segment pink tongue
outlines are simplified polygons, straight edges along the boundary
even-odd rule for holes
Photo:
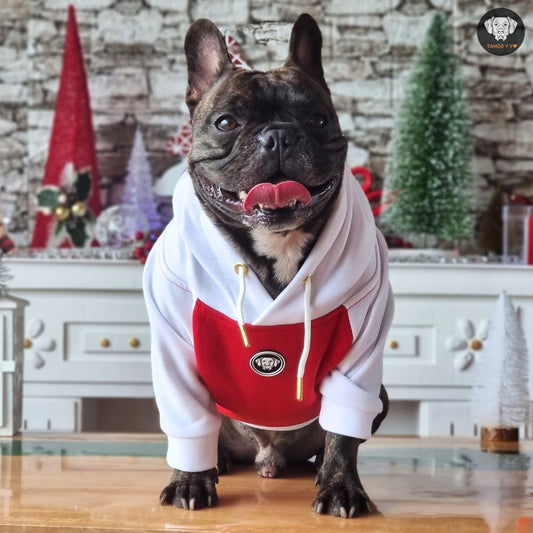
[[[243,209],[247,211],[259,204],[268,209],[275,209],[284,207],[294,201],[299,201],[306,205],[311,201],[311,196],[306,187],[299,183],[294,181],[287,181],[277,184],[265,183],[261,183],[253,187],[248,193],[243,203]]]

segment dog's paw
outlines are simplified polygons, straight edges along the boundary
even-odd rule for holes
[[[217,505],[218,499],[215,485],[218,483],[218,476],[217,469],[213,468],[202,472],[187,472],[175,469],[169,484],[162,490],[160,497],[160,503],[163,505],[173,505],[176,507],[191,510],[196,510]]]
[[[312,505],[312,509],[320,514],[327,514],[344,518],[350,518],[367,515],[374,514],[378,512],[376,507],[365,492],[357,476],[344,475],[328,481],[320,480],[320,473],[316,480],[319,487],[319,491]]]

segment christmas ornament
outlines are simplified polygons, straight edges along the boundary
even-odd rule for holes
[[[84,247],[90,240],[89,225],[94,224],[94,218],[87,206],[91,191],[91,176],[89,168],[77,172],[69,162],[65,168],[60,178],[60,186],[51,185],[43,187],[37,192],[37,196],[39,212],[55,220],[54,240],[62,245],[65,241],[65,233],[72,244],[76,247]]]
[[[72,215],[79,218],[84,217],[87,211],[87,207],[86,203],[82,201],[78,201],[73,205],[71,209]]]
[[[133,205],[117,205],[105,209],[100,215],[97,220],[95,228],[95,236],[101,246],[106,246],[117,247],[130,245],[134,243],[138,240],[139,235],[147,235],[149,231],[149,225],[146,217],[139,208]]]
[[[39,209],[37,213],[31,247],[37,247],[71,245],[82,247],[90,243],[87,222],[100,213],[101,209],[97,165],[91,109],[84,62],[77,26],[74,8],[71,4],[68,9],[68,15],[62,68],[50,141],[48,157],[42,184],[43,188],[37,194]],[[83,202],[86,206],[85,213],[78,205],[72,213],[72,208],[78,202]],[[77,174],[78,178],[68,178],[73,174]]]
[[[487,451],[518,451],[518,427],[527,423],[529,413],[528,352],[524,333],[514,306],[506,293],[502,292],[500,296],[492,319],[487,338],[483,344],[483,350],[479,363],[479,369],[472,393],[472,411],[474,419],[482,428],[482,450]]]
[[[149,254],[161,232],[153,232],[146,236],[141,232],[137,232],[136,239],[139,244],[133,249],[132,253],[132,257],[138,260],[141,264],[145,264]]]
[[[71,210],[64,206],[59,205],[54,211],[54,213],[58,221],[62,222],[66,220],[70,216],[71,212],[69,211]]]

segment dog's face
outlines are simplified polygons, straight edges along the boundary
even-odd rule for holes
[[[487,32],[494,35],[495,40],[500,40],[504,41],[507,39],[508,35],[513,33],[517,26],[517,22],[513,19],[509,17],[493,17],[485,21],[485,25]]]
[[[331,203],[339,190],[344,168],[346,146],[323,74],[321,63],[321,34],[314,20],[309,15],[302,15],[293,27],[287,61],[283,67],[265,72],[237,69],[232,65],[222,36],[213,24],[206,20],[198,20],[188,32],[185,45],[189,74],[187,100],[193,121],[193,144],[189,159],[189,168],[196,192],[207,211],[221,223],[228,226],[266,231],[289,231],[300,227],[321,213]]]

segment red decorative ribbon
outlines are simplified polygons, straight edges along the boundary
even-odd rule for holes
[[[372,213],[375,217],[381,214],[383,207],[381,203],[382,190],[371,190],[373,183],[373,178],[368,168],[360,166],[351,167],[351,172],[354,177],[362,176],[363,180],[361,187],[371,205]]]

